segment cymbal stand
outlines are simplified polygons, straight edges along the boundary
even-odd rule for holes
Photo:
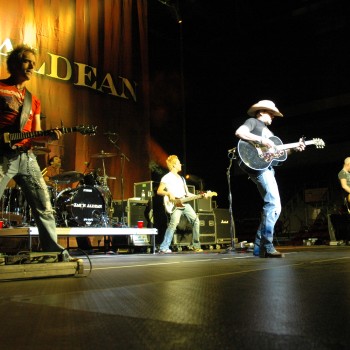
[[[107,179],[105,165],[104,158],[102,158],[103,175],[102,186],[105,187],[107,186]]]
[[[54,194],[54,201],[57,197],[58,193],[58,180],[54,180],[53,183],[54,181],[54,191],[53,196]]]
[[[129,163],[130,161],[130,160],[123,152],[122,153],[120,148],[117,144],[118,139],[119,141],[119,137],[117,134],[117,137],[113,140],[111,136],[107,136],[109,140],[119,152],[121,161],[121,168],[120,172],[121,186],[121,221],[122,227],[126,227],[125,220],[124,209],[125,211],[124,204],[124,180],[123,176],[125,161],[126,159]]]
[[[12,207],[11,206],[12,192],[12,188],[9,188],[8,195],[5,195],[5,192],[3,196],[2,212],[4,212],[4,209],[7,214],[7,218],[5,218],[8,226],[6,227],[11,228],[13,228],[11,221],[11,211]],[[5,208],[4,206],[4,202],[6,198],[8,202]],[[5,222],[4,225],[5,227]],[[4,220],[4,217],[3,218]]]
[[[4,228],[5,226],[5,220],[8,220],[4,217],[5,207],[5,201],[7,197],[6,196],[5,191],[0,199],[1,199],[1,209],[2,217],[0,218],[3,222],[4,220],[3,226],[4,224]]]

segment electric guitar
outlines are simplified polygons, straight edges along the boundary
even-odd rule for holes
[[[12,144],[13,144],[22,140],[34,138],[42,136],[47,136],[51,134],[55,130],[59,130],[63,134],[74,132],[78,132],[84,135],[95,135],[97,126],[87,126],[81,125],[77,126],[68,128],[64,127],[60,128],[47,130],[43,131],[23,132],[19,132],[13,133],[8,132],[0,133],[0,149],[3,149],[3,147],[11,148]]]
[[[202,198],[206,195],[207,199],[213,196],[217,196],[217,192],[207,191],[206,193],[202,193],[194,196],[185,197],[181,198],[177,198],[173,201],[172,202],[168,196],[164,196],[164,206],[167,213],[172,214],[175,210],[176,209],[184,209],[183,203],[184,203],[201,198]]]
[[[287,159],[287,154],[286,150],[298,147],[299,142],[292,143],[284,145],[280,139],[275,136],[271,136],[269,139],[273,141],[275,145],[272,149],[257,143],[248,141],[239,140],[237,147],[238,154],[240,158],[245,165],[251,169],[256,170],[263,170],[267,168],[271,165],[274,166],[279,164]],[[325,144],[323,140],[318,138],[313,139],[308,141],[304,141],[304,145],[310,145],[314,144],[318,148],[324,148]]]

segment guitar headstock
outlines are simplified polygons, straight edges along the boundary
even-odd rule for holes
[[[76,130],[82,134],[83,135],[95,135],[96,133],[97,126],[89,126],[81,125],[76,127]]]
[[[325,147],[325,143],[322,139],[318,138],[314,138],[313,141],[313,142],[317,149],[318,148],[323,148]]]
[[[206,197],[210,198],[209,197],[217,196],[217,193],[212,191],[207,191],[206,193]]]

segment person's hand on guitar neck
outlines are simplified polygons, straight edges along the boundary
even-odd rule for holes
[[[293,152],[300,152],[304,151],[306,146],[305,143],[305,137],[301,137],[299,140],[299,145],[297,147],[287,150],[288,154],[291,154]]]
[[[306,146],[305,143],[305,138],[303,137],[299,139],[299,143],[298,147],[294,148],[295,151],[299,152],[304,151]]]

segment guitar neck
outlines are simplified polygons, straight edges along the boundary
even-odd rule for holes
[[[299,142],[294,142],[296,143],[291,143],[287,144],[277,145],[277,150],[285,150],[298,147],[299,146]],[[313,140],[308,140],[310,141],[305,141],[304,144],[307,145],[311,145],[315,143]]]
[[[42,131],[24,132],[16,133],[12,133],[7,136],[9,141],[18,141],[29,138],[33,138],[43,136],[47,136],[51,134],[53,130],[58,130],[63,134],[69,133],[77,131],[77,127],[71,127],[69,128],[63,127],[61,128],[48,130]]]
[[[182,204],[183,203],[194,200],[198,199],[203,197],[203,194],[199,194],[201,195],[198,195],[187,197],[181,199]]]

